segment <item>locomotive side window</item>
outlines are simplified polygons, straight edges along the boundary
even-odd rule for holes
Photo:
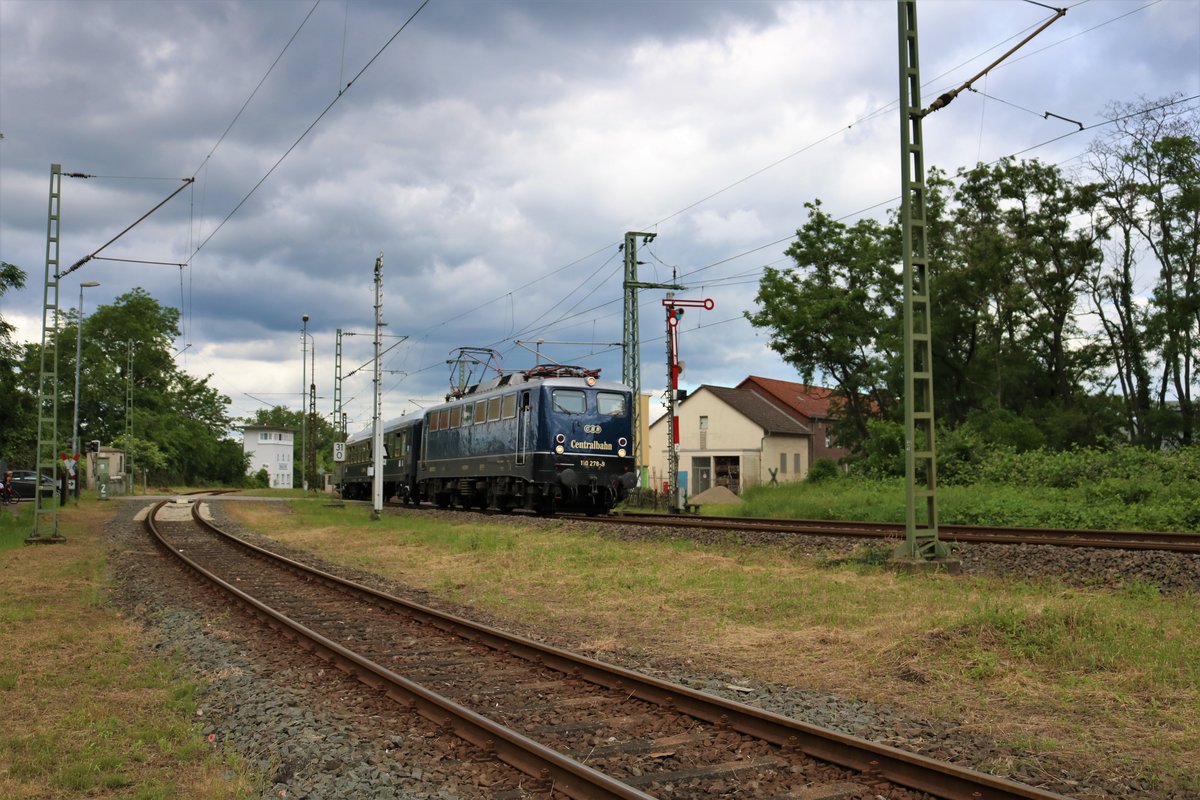
[[[471,425],[473,421],[473,416],[474,404],[468,403],[462,407],[462,425],[466,427]]]
[[[510,419],[516,417],[517,399],[517,394],[510,394],[503,397],[502,416],[503,419]]]
[[[449,426],[449,409],[443,409],[438,412],[438,430],[446,430]]]
[[[488,400],[488,405],[487,420],[490,422],[499,420],[501,412],[501,398],[495,397]]]
[[[617,417],[622,417],[626,415],[626,405],[624,395],[615,393],[599,392],[597,398],[598,414]]]
[[[487,421],[487,415],[486,411],[487,401],[483,400],[475,402],[474,419],[474,424],[481,424]]]
[[[462,406],[455,406],[450,411],[449,426],[452,428],[456,428],[460,427],[462,420]]]
[[[576,414],[582,414],[586,412],[586,395],[581,391],[575,390],[555,389],[552,394],[554,411],[559,413]]]
[[[430,433],[438,430],[437,420],[438,421],[438,412],[433,412],[428,415],[426,422],[426,428]]]

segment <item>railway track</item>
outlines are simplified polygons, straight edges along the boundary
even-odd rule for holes
[[[146,525],[160,545],[300,647],[317,653],[366,684],[474,745],[482,753],[528,775],[553,796],[579,798],[859,797],[868,792],[894,800],[931,797],[978,800],[1010,798],[1049,800],[1060,795],[806,724],[554,648],[396,598],[268,552],[222,532],[202,517],[200,503],[163,501],[146,518]]]
[[[1047,545],[1066,547],[1087,547],[1134,550],[1154,550],[1185,553],[1200,553],[1200,535],[1187,533],[1080,530],[1042,528],[1017,528],[953,525],[940,525],[939,534],[943,540],[975,543]],[[576,519],[603,523],[771,532],[793,534],[885,539],[904,539],[905,525],[896,523],[843,521],[801,520],[713,516],[626,513],[601,517],[570,517]]]

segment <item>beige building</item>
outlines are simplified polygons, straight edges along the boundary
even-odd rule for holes
[[[766,398],[746,389],[702,385],[677,405],[680,424],[679,466],[681,492],[691,497],[714,486],[724,486],[736,493],[756,484],[782,483],[804,479],[811,465],[812,431],[792,414]],[[651,485],[661,491],[668,478],[668,452],[670,421],[665,415],[651,424],[649,439]]]

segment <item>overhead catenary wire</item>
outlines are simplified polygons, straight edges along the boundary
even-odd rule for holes
[[[375,62],[428,4],[432,0],[423,0],[419,6],[387,40],[355,75],[342,87],[328,104],[305,129],[206,238],[202,240],[189,257],[189,263],[258,190],[262,185],[329,112],[353,85]]]

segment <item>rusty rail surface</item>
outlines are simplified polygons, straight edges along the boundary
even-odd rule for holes
[[[791,752],[797,752],[948,800],[1062,800],[1064,796],[816,726],[614,666],[408,601],[270,552],[223,531],[200,516],[200,504],[192,503],[192,520],[223,540],[343,592],[351,592],[372,603],[397,610],[438,629],[630,697],[634,697],[773,744]],[[212,573],[170,544],[155,525],[155,514],[170,501],[162,501],[146,518],[146,526],[159,544],[218,587],[239,600],[274,627],[312,643],[307,646],[355,677],[522,771],[539,778],[553,777],[555,789],[577,798],[650,798],[647,794],[542,745],[416,683],[295,622]]]

